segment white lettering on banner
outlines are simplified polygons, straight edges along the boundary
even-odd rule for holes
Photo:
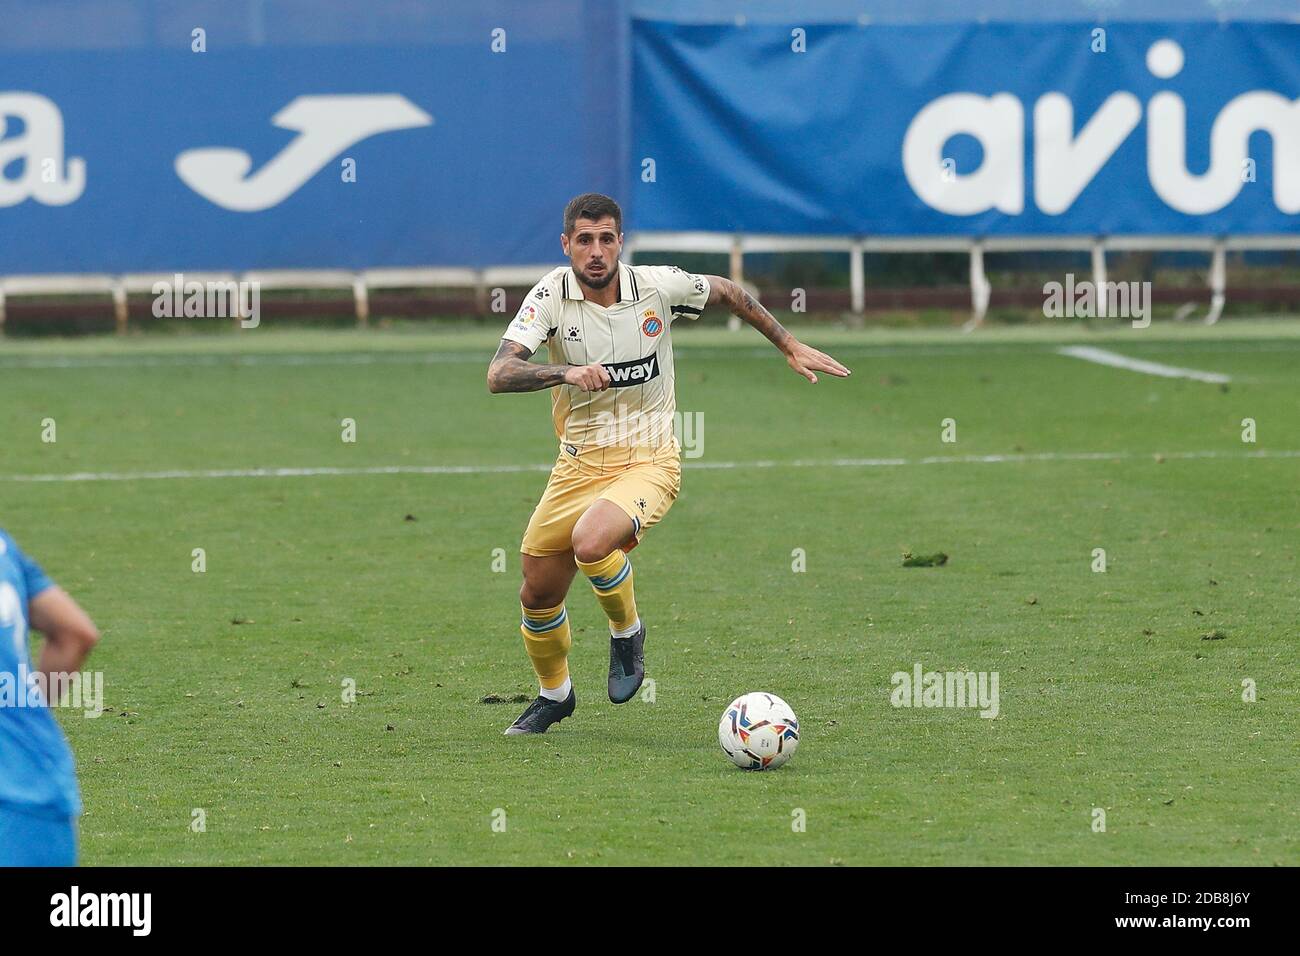
[[[1086,186],[1137,125],[1143,115],[1140,101],[1132,93],[1118,92],[1108,97],[1075,138],[1073,103],[1062,93],[1049,93],[1039,99],[1034,110],[1034,188],[1036,205],[1045,213],[1056,215],[1066,212]]]
[[[300,132],[296,138],[251,176],[252,156],[240,149],[221,147],[189,149],[177,155],[175,162],[176,173],[190,188],[218,206],[234,211],[253,212],[270,208],[284,201],[345,149],[375,134],[431,125],[434,118],[399,94],[349,95],[306,95],[297,97],[271,119],[274,126]]]
[[[83,158],[64,158],[64,128],[62,115],[57,105],[45,96],[27,92],[0,93],[0,207],[17,205],[30,198],[46,205],[59,206],[74,202],[83,194],[86,183],[86,164]],[[7,136],[10,116],[22,121],[23,131],[11,137]],[[22,160],[21,173],[17,178],[9,178],[3,171],[17,160]]]
[[[1210,168],[1202,175],[1188,173],[1185,162],[1185,106],[1181,97],[1167,91],[1155,94],[1148,109],[1148,171],[1154,189],[1167,204],[1184,213],[1201,214],[1217,211],[1235,199],[1243,184],[1241,169],[1248,156],[1249,138],[1255,130],[1268,131],[1273,145],[1273,193],[1275,206],[1284,214],[1300,213],[1300,99],[1293,102],[1278,94],[1254,90],[1232,99],[1215,118],[1211,131]]]
[[[995,208],[1000,212],[1013,215],[1023,212],[1023,105],[1014,95],[1004,93],[988,97],[967,93],[955,93],[937,98],[921,110],[910,124],[903,141],[903,165],[909,184],[920,199],[939,211],[957,215],[971,215]],[[966,132],[978,139],[984,153],[980,167],[972,173],[939,175],[943,165],[942,151],[950,137]]]
[[[972,215],[993,210],[1013,215],[1024,211],[1024,105],[1008,92],[987,96],[954,92],[933,100],[917,113],[903,138],[902,157],[905,176],[916,195],[932,208],[953,215]],[[1218,211],[1235,199],[1243,185],[1242,168],[1247,159],[1251,134],[1265,130],[1273,145],[1273,202],[1284,214],[1300,214],[1300,103],[1275,92],[1258,90],[1240,94],[1222,107],[1210,130],[1210,168],[1202,174],[1189,173],[1186,166],[1186,108],[1182,96],[1166,90],[1153,95],[1147,107],[1147,174],[1156,193],[1170,208],[1193,216]],[[1052,215],[1064,214],[1140,122],[1142,103],[1129,91],[1112,93],[1075,136],[1073,104],[1062,92],[1047,92],[1034,105],[1034,200],[1040,211]],[[973,172],[942,176],[944,147],[959,133],[977,138],[984,152],[980,167]],[[1155,42],[1147,55],[1148,70],[1161,79],[1169,79],[1183,68],[1182,48],[1168,39]]]

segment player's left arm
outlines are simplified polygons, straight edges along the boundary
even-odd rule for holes
[[[710,287],[706,305],[723,304],[733,313],[761,332],[786,356],[787,364],[811,383],[818,382],[816,372],[821,371],[839,377],[848,377],[851,371],[830,356],[799,341],[786,329],[749,293],[732,280],[719,276],[711,275],[706,277]]]

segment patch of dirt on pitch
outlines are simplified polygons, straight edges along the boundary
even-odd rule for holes
[[[942,566],[947,563],[949,556],[943,552],[925,555],[916,555],[911,552],[904,552],[902,560],[902,567],[933,567]]]

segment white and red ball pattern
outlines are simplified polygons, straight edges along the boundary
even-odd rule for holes
[[[756,770],[776,769],[788,761],[797,748],[799,740],[799,724],[794,712],[785,701],[774,695],[763,692],[754,692],[739,697],[726,707],[719,723],[718,736],[722,750],[739,768]]]

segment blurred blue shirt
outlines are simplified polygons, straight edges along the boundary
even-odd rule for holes
[[[11,537],[0,528],[0,806],[61,818],[79,815],[81,807],[72,752],[46,701],[28,689],[34,671],[29,650],[29,601],[54,585],[41,568],[21,551]]]

